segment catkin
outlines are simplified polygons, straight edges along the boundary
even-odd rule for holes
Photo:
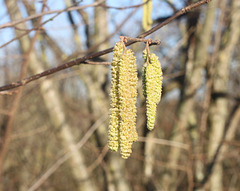
[[[143,93],[146,98],[146,105],[147,125],[148,130],[152,130],[154,127],[156,112],[157,105],[160,101],[161,97],[162,85],[162,78],[163,80],[161,66],[157,56],[154,54],[147,54],[146,48],[143,52],[143,57],[145,61],[143,68],[142,75],[143,73],[143,83],[142,87],[143,89]]]
[[[119,85],[119,63],[123,54],[123,43],[119,42],[115,44],[113,58],[111,65],[112,65],[111,70],[112,79],[111,84],[111,94],[110,92],[111,100],[110,119],[108,134],[108,141],[109,149],[115,151],[117,151],[119,147],[119,126],[120,122],[119,107],[119,95],[118,91]]]
[[[111,71],[112,71],[111,94],[110,92],[111,98],[110,121],[109,125],[108,138],[109,150],[117,151],[120,145],[120,151],[122,158],[127,159],[130,155],[132,151],[132,143],[138,139],[136,128],[136,112],[137,90],[137,69],[135,56],[131,50],[126,50],[123,54],[124,45],[121,41],[115,45]]]
[[[145,3],[143,6],[143,11],[142,24],[143,28],[145,31],[150,29],[152,25],[152,19],[151,15],[152,9],[152,0],[151,0],[147,2],[147,0],[143,0],[143,3]]]
[[[137,90],[137,79],[138,81],[137,74],[136,60],[135,57],[130,49],[124,53],[119,64],[119,102],[120,120],[121,118],[120,125],[120,142],[121,156],[125,159],[129,157],[132,151],[131,146],[132,148],[132,143],[137,140],[136,123],[136,112]]]

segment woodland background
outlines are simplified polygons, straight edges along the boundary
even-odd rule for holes
[[[88,64],[82,64],[69,68],[14,89],[0,92],[0,191],[31,191],[35,190],[60,191],[74,190],[89,191],[105,190],[112,191],[142,191],[147,190],[174,191],[178,190],[217,191],[239,191],[240,185],[240,66],[240,26],[240,0],[213,0],[208,3],[190,11],[147,37],[156,40],[161,40],[161,46],[151,46],[150,50],[158,55],[162,65],[164,75],[162,100],[158,106],[155,129],[151,132],[146,129],[145,102],[141,88],[141,68],[143,64],[142,52],[145,47],[144,42],[138,42],[131,46],[137,57],[139,76],[137,130],[139,134],[139,140],[133,144],[133,152],[130,158],[126,160],[122,159],[119,153],[108,152],[107,137],[110,83],[110,67],[103,64],[111,61],[112,53],[94,59]],[[29,0],[0,0],[0,87],[83,56],[114,46],[120,35],[135,37],[143,32],[142,23],[142,7],[141,0],[131,1],[107,1],[45,0],[41,1]],[[152,18],[154,26],[162,22],[187,5],[198,2],[195,0],[153,0]],[[44,13],[40,16],[17,24],[12,22],[41,13]],[[91,7],[66,12],[66,7],[78,7],[91,4]],[[46,11],[58,10],[53,14],[45,14]]]

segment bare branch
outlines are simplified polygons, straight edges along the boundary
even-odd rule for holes
[[[51,21],[62,13],[66,11],[71,8],[74,8],[74,6],[70,7],[69,7],[61,10],[57,12],[57,14],[48,19],[42,23],[37,26],[39,27],[35,27],[31,29],[25,30],[27,31],[21,34],[22,35],[17,36],[11,40],[0,46],[0,48],[2,48],[6,46],[16,40],[19,39],[28,34],[32,31],[37,30],[37,31],[43,29],[43,27],[42,26],[49,22],[50,21]],[[100,2],[96,5],[95,5],[96,1],[95,3],[85,6],[78,7],[77,11],[78,10],[80,10],[85,8],[100,5],[102,2],[103,1],[98,1]],[[20,22],[16,24],[22,23],[23,22]],[[15,26],[14,26],[15,28],[17,27]],[[37,14],[40,15],[42,14]],[[77,4],[76,2],[75,4]],[[94,6],[92,5],[94,4]]]
[[[105,8],[112,9],[116,9],[121,10],[126,9],[137,8],[142,6],[147,3],[149,3],[147,2],[151,0],[149,0],[145,2],[140,4],[130,6],[122,7],[117,7],[100,4],[102,5],[99,5]]]
[[[158,40],[145,39],[141,38],[133,38],[124,36],[120,36],[120,38],[124,38],[124,40],[128,40],[136,42],[146,42],[144,43],[148,42],[150,45],[160,45],[161,42]]]
[[[100,0],[91,4],[82,6],[78,6],[70,7],[65,9],[57,10],[48,11],[33,15],[32,15],[28,17],[11,22],[0,25],[0,29],[3,28],[12,27],[23,22],[41,17],[45,15],[51,14],[64,12],[65,11],[67,12],[76,10],[85,9],[85,8],[98,6],[106,0]]]
[[[56,67],[50,69],[32,76],[26,78],[21,81],[16,82],[0,87],[0,91],[3,91],[11,89],[25,85],[30,82],[38,79],[52,74],[71,67],[77,65],[81,64],[87,60],[102,56],[109,53],[113,51],[113,47],[106,49],[77,59],[68,62]],[[190,5],[182,9],[176,13],[176,14],[169,18],[165,21],[157,25],[151,29],[143,33],[136,37],[142,39],[158,30],[169,23],[173,20],[182,15],[190,11],[191,10],[211,1],[212,0],[202,0],[198,2]],[[130,46],[138,41],[129,41],[126,45],[126,46]]]
[[[190,145],[186,144],[179,142],[171,141],[163,139],[155,138],[151,138],[151,139],[143,137],[139,137],[138,140],[140,142],[152,142],[156,144],[164,145],[180,148],[186,150],[190,149],[189,148],[189,146]]]
[[[66,161],[74,154],[72,152],[68,152],[61,157],[38,179],[28,190],[29,191],[33,191],[39,188],[54,172]],[[107,119],[108,115],[106,114],[105,114],[99,118],[89,129],[85,134],[81,140],[76,144],[77,148],[80,149],[88,140],[91,136],[102,123]]]
[[[182,15],[185,14],[193,9],[194,9],[206,3],[208,3],[212,0],[202,0],[198,2],[185,7],[186,8],[183,8],[175,14],[163,22],[157,25],[151,29],[138,36],[138,38],[142,38],[147,36],[151,34],[161,28],[169,23],[173,20]]]

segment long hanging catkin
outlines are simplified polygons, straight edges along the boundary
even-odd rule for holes
[[[137,90],[137,72],[136,59],[131,50],[123,50],[125,48],[123,42],[117,42],[114,48],[114,52],[111,71],[112,71],[111,94],[110,92],[111,98],[110,120],[108,134],[108,138],[109,150],[117,151],[120,145],[121,154],[122,158],[127,159],[130,155],[132,151],[132,143],[138,139],[136,128],[136,112]]]
[[[161,66],[157,56],[154,54],[148,54],[146,48],[143,52],[143,57],[145,61],[145,63],[143,67],[143,93],[146,98],[146,106],[147,124],[147,128],[151,131],[154,127],[156,112],[157,105],[160,101],[161,97],[162,85],[162,78],[163,80]]]
[[[137,135],[136,128],[136,112],[137,90],[137,70],[136,61],[135,57],[130,49],[128,49],[123,55],[119,64],[119,102],[120,120],[121,118],[120,125],[120,142],[121,156],[125,159],[129,157],[132,151],[132,149],[131,149],[133,141],[136,141],[138,137]]]
[[[109,149],[115,151],[117,151],[119,147],[119,127],[120,123],[119,106],[119,65],[121,58],[123,54],[123,46],[124,46],[122,42],[117,42],[114,48],[114,51],[111,70],[112,79],[111,84],[111,94],[110,92],[111,100],[110,119],[108,134],[108,141]]]

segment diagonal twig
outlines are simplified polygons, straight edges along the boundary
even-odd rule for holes
[[[57,13],[60,13],[64,11],[66,12],[71,11],[83,9],[90,7],[92,7],[99,6],[102,2],[103,4],[104,0],[100,0],[98,1],[88,5],[78,6],[71,7],[64,9],[48,11],[42,12],[38,14],[32,15],[28,17],[21,19],[8,23],[7,23],[0,25],[0,29],[10,27],[12,27],[23,22],[25,22],[29,20],[35,19],[43,16],[46,15]]]
[[[4,91],[8,90],[25,85],[30,82],[38,79],[55,73],[73,66],[81,64],[87,60],[102,56],[109,53],[113,51],[113,47],[107,49],[76,59],[68,62],[56,67],[50,69],[32,76],[26,78],[20,81],[14,82],[10,84],[0,87],[0,91]],[[138,38],[144,38],[149,35],[153,33],[169,23],[178,17],[206,3],[208,3],[212,0],[202,0],[200,1],[192,4],[180,10],[175,14],[171,17],[147,31],[136,37]],[[138,41],[129,41],[125,46],[129,46],[137,42]]]
[[[34,182],[34,184],[27,190],[30,191],[34,191],[40,187],[56,170],[74,154],[71,152],[69,152],[65,154],[56,161],[40,178]],[[105,114],[99,118],[89,129],[85,134],[83,137],[76,145],[78,149],[81,149],[82,147],[88,140],[91,136],[102,123],[107,119],[108,115],[106,114]]]

